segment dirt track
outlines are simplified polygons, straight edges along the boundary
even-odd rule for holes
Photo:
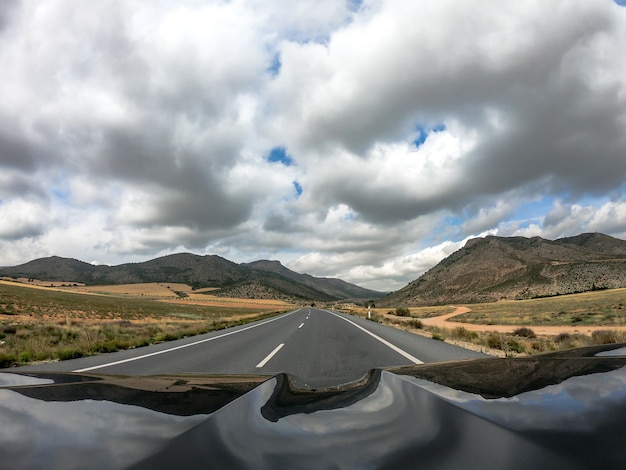
[[[490,325],[467,323],[449,321],[449,319],[458,315],[471,311],[471,309],[464,307],[458,307],[454,312],[435,317],[420,319],[424,325],[450,328],[463,327],[471,331],[493,331],[503,333],[510,333],[519,328],[526,327],[531,328],[537,335],[554,336],[563,333],[578,333],[589,334],[594,331],[603,330],[611,330],[626,331],[626,326],[592,326],[588,325],[576,327],[570,326],[518,325]]]

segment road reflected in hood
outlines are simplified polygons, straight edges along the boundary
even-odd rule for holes
[[[556,385],[550,385],[538,390],[529,391],[509,398],[485,399],[480,395],[466,392],[414,377],[406,377],[406,379],[427,390],[475,414],[512,429],[520,431],[535,430],[561,430],[565,428],[574,431],[584,431],[597,428],[599,422],[606,422],[609,417],[602,414],[607,402],[616,403],[626,403],[626,367],[615,371],[570,378]]]
[[[161,413],[137,406],[132,406],[106,401],[85,400],[65,402],[48,402],[28,397],[11,390],[0,390],[0,453],[2,460],[0,467],[10,462],[10,467],[17,469],[85,469],[101,469],[122,468],[155,452],[169,440],[203,421],[207,416],[183,417]]]
[[[0,387],[11,387],[29,385],[37,385],[50,384],[54,383],[54,380],[50,379],[34,377],[29,376],[20,374],[16,374],[0,372]]]
[[[621,468],[624,464],[624,444],[626,440],[626,431],[623,425],[623,419],[626,414],[626,366],[612,371],[568,378],[561,383],[507,397],[488,399],[478,395],[414,377],[404,377],[408,381],[439,396],[462,409],[502,426],[515,431],[542,445],[547,445],[559,453],[570,456],[587,468],[593,468],[599,455],[607,468]]]

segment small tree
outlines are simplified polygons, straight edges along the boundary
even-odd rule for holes
[[[410,316],[410,311],[408,308],[404,307],[398,307],[397,309],[396,307],[395,314],[397,316]]]

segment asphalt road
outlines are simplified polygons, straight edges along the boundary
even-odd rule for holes
[[[92,372],[112,374],[146,375],[177,373],[226,374],[260,374],[274,375],[282,372],[291,373],[299,384],[311,387],[331,386],[359,379],[372,368],[481,357],[485,355],[373,322],[333,311],[310,308],[303,308],[270,319],[189,338],[136,349],[61,362],[24,367],[20,370]]]

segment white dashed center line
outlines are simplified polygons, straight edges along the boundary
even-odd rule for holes
[[[283,344],[278,345],[269,355],[258,364],[257,363],[256,368],[262,368],[277,352],[284,346],[284,342]]]

